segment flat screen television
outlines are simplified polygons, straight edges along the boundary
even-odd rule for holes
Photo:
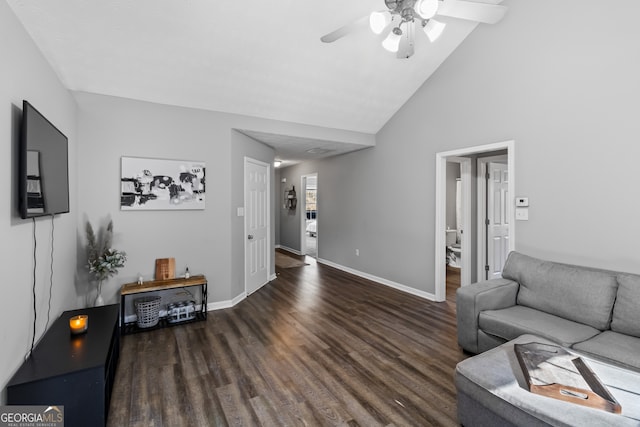
[[[19,154],[19,210],[22,218],[28,218],[69,212],[68,148],[68,138],[26,100],[24,99]]]

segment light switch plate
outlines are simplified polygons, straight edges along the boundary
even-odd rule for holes
[[[515,213],[515,218],[516,220],[527,221],[529,218],[528,212],[528,208],[524,207],[526,208],[516,208]]]
[[[244,207],[237,207],[237,216],[239,217],[243,217],[244,215]]]
[[[529,205],[529,201],[528,197],[517,197],[516,200],[516,206],[519,207],[528,207]]]

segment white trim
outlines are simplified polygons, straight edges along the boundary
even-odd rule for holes
[[[344,266],[325,259],[317,258],[317,262],[346,272],[378,283],[395,289],[404,292],[426,299],[431,301],[435,301],[435,295],[422,291],[416,289],[390,280],[379,277]]]
[[[317,204],[317,188],[319,187],[318,182],[318,172],[314,172],[309,174],[301,175],[301,182],[300,186],[301,192],[299,199],[300,203],[298,203],[300,215],[300,254],[307,255],[306,238],[306,189],[307,191],[306,179],[310,177],[316,177],[316,206]],[[318,255],[318,234],[316,231],[316,259]],[[318,228],[319,223],[316,223],[316,227]],[[317,209],[316,214],[317,216]]]
[[[278,276],[274,273],[270,275],[269,280],[272,281],[276,279],[277,277]]]
[[[435,274],[435,300],[439,302],[446,300],[446,266],[444,261],[446,254],[445,244],[446,212],[445,200],[446,194],[446,158],[467,156],[480,153],[507,149],[509,184],[509,202],[512,207],[515,199],[515,144],[513,140],[494,143],[444,152],[436,153],[436,182],[435,225],[435,262],[434,266]],[[511,209],[509,229],[509,251],[513,250],[515,246],[515,209]]]
[[[434,267],[435,273],[435,301],[445,301],[446,297],[446,283],[444,292],[440,283],[445,283],[446,277],[446,271],[443,267],[445,264],[446,250],[445,246],[446,242],[446,232],[443,231],[446,229],[446,156],[441,155],[441,153],[436,153],[436,168],[435,221],[435,261]]]
[[[247,298],[246,292],[243,292],[231,300],[212,302],[207,304],[207,311],[213,311],[222,309],[231,308],[238,304]]]
[[[298,207],[299,205],[300,221],[299,227],[300,235],[300,253],[305,255],[307,250],[306,245],[306,179],[308,175],[300,175],[300,193]]]
[[[492,151],[497,151],[506,149],[510,151],[514,148],[514,140],[508,140],[501,142],[493,143],[477,146],[453,150],[436,154],[445,157],[453,157],[468,156],[470,155],[484,153]]]
[[[255,165],[266,167],[267,185],[267,194],[268,192],[267,203],[267,242],[266,247],[271,249],[271,212],[273,207],[272,202],[272,196],[273,192],[271,175],[272,173],[272,164],[264,162],[245,156],[244,161],[243,181],[244,183],[244,199],[243,199],[245,210],[243,234],[243,257],[244,261],[243,266],[244,288],[245,298],[247,293],[247,261],[246,257],[247,249],[247,238],[248,234],[247,229],[247,220],[248,216],[246,212],[247,204],[247,184],[246,180],[248,163],[252,163]],[[272,260],[271,250],[267,250],[267,263],[270,267],[267,268],[266,276],[266,280],[256,291],[266,284],[270,281],[270,271],[272,266],[275,270],[275,256]]]
[[[207,311],[212,311],[224,309],[233,307],[234,305],[231,300],[227,300],[225,301],[221,301],[208,303],[207,306]]]

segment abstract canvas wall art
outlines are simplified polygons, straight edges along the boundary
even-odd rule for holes
[[[205,209],[205,163],[197,161],[174,160],[130,157],[121,157],[121,210],[197,210]]]

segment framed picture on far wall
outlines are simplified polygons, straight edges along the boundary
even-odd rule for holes
[[[131,157],[121,157],[121,210],[200,210],[205,209],[205,162]]]

